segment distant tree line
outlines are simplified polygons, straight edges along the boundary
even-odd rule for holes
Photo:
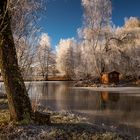
[[[111,15],[112,11],[111,6],[111,0],[93,0],[89,1],[85,0],[82,0],[82,4],[84,11],[83,21],[84,21],[83,27],[78,30],[79,40],[72,39],[68,39],[62,40],[61,39],[57,47],[56,60],[56,65],[59,71],[71,77],[71,79],[80,79],[88,77],[95,77],[99,78],[103,72],[107,72],[115,70],[119,72],[125,77],[130,77],[134,79],[139,78],[140,72],[140,19],[136,17],[130,17],[129,19],[125,19],[125,24],[121,27],[115,27],[111,20]]]

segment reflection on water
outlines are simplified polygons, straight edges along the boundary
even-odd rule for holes
[[[96,123],[105,123],[103,124],[111,125],[115,124],[117,125],[122,124],[133,125],[140,128],[140,94],[137,93],[137,97],[136,94],[130,93],[128,94],[126,90],[126,93],[110,93],[106,91],[98,92],[88,90],[80,89],[75,89],[69,88],[71,84],[68,82],[43,82],[41,83],[36,83],[32,84],[29,93],[32,100],[39,99],[39,103],[54,110],[59,110],[57,111],[65,110],[85,115],[89,118],[91,122]]]
[[[110,107],[112,107],[110,109],[115,109],[116,105],[120,98],[120,93],[110,93],[107,91],[103,91],[99,94],[101,95],[100,100],[101,100],[101,104],[100,105],[102,106],[100,106],[102,110],[108,109],[109,108],[108,105],[110,103],[111,103]]]
[[[72,83],[66,82],[43,82],[41,83],[36,83],[32,84],[29,92],[31,100],[36,100],[36,98],[39,99],[39,103],[46,107],[48,107],[54,110],[60,111],[64,110],[83,115],[89,118],[90,122],[97,124],[102,124],[112,126],[118,126],[127,125],[132,126],[138,128],[140,128],[140,93],[135,94],[133,93],[121,93],[111,93],[107,91],[97,92],[89,90],[79,89],[75,89],[69,88],[71,84]],[[137,135],[140,131],[138,129]]]
[[[64,110],[69,111],[83,115],[89,118],[90,121],[94,123],[109,125],[113,125],[117,126],[122,125],[129,125],[133,126],[137,128],[140,128],[140,93],[135,94],[135,93],[124,93],[112,93],[106,91],[98,92],[82,89],[76,89],[68,88],[72,85],[71,84],[70,82],[35,82],[30,84],[26,82],[26,85],[29,89],[29,95],[33,103],[38,103],[48,108],[48,107],[54,110],[60,111]]]

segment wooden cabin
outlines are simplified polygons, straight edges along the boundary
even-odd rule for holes
[[[113,72],[104,73],[102,74],[101,79],[102,84],[113,84],[111,83],[118,84],[119,82],[119,77],[120,73],[116,71],[111,71]]]

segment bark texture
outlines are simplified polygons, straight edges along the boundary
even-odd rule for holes
[[[11,118],[14,121],[30,120],[31,119],[32,111],[30,100],[27,93],[24,82],[19,69],[17,59],[15,46],[11,28],[10,14],[7,8],[7,1],[9,0],[0,0],[0,17],[3,17],[1,18],[0,19],[0,67],[1,69],[4,82],[8,100],[9,107]]]

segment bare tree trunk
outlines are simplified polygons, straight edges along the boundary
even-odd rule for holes
[[[27,93],[24,82],[19,69],[17,59],[15,47],[12,33],[11,29],[11,25],[9,13],[7,9],[7,6],[8,0],[0,0],[0,16],[3,18],[0,18],[0,67],[2,71],[2,74],[4,82],[7,95],[8,99],[9,108],[11,117],[11,120],[16,121],[21,121],[27,119],[30,121],[32,113],[32,109],[31,107],[30,100]]]

